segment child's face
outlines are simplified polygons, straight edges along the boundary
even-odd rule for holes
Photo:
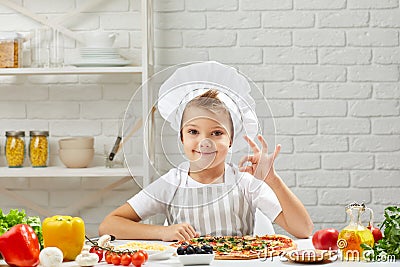
[[[226,112],[214,113],[199,107],[190,107],[185,110],[182,122],[182,139],[184,151],[190,162],[191,168],[190,172],[196,172],[216,167],[221,167],[221,164],[224,164],[231,142],[231,128],[232,128],[229,116]]]

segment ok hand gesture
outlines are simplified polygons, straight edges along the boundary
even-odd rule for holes
[[[263,180],[266,182],[270,181],[272,178],[270,177],[276,176],[274,165],[274,161],[280,152],[281,146],[278,144],[275,149],[273,154],[268,155],[268,145],[264,138],[260,134],[257,137],[261,144],[261,151],[256,143],[247,136],[243,136],[253,151],[254,154],[245,156],[240,160],[239,165],[239,171],[243,172],[247,172],[251,174],[258,179]],[[245,163],[250,163],[250,165]]]

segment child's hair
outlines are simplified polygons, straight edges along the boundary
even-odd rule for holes
[[[230,123],[229,128],[230,126],[231,136],[230,135],[232,141],[233,140],[234,134],[234,130],[232,118],[229,110],[222,100],[221,101],[218,97],[219,92],[218,91],[214,89],[210,89],[204,93],[194,98],[188,102],[186,106],[182,115],[181,123],[181,127],[182,129],[184,115],[186,110],[191,107],[197,107],[202,108],[214,113],[225,113],[228,115]]]

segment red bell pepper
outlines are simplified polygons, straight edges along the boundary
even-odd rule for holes
[[[22,267],[36,267],[39,263],[39,257],[40,251],[39,242],[37,236],[31,226],[24,224],[17,224],[11,228],[6,232],[0,236],[0,252],[8,265]]]

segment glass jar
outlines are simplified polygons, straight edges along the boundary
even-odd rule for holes
[[[31,59],[31,63],[30,67],[37,68],[49,67],[49,45],[51,38],[51,33],[52,31],[50,27],[46,26],[30,30],[30,45]]]
[[[22,47],[23,39],[22,35],[17,33],[11,32],[2,32],[0,35],[0,68],[17,68],[22,67]]]
[[[24,162],[25,154],[25,132],[23,131],[6,131],[6,136],[5,153],[8,166],[8,167],[15,168],[22,167]]]
[[[48,140],[49,132],[47,131],[30,131],[29,155],[29,156],[32,168],[33,167],[47,167],[48,163],[49,153],[49,144]]]

